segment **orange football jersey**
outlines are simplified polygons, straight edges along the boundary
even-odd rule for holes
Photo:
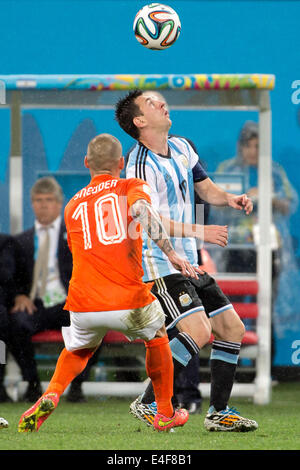
[[[134,221],[130,213],[130,206],[139,199],[144,199],[151,203],[149,193],[151,188],[143,181],[135,178],[123,179],[117,178],[110,175],[98,175],[93,178],[88,186],[82,189],[70,200],[65,209],[65,220],[68,236],[68,242],[73,258],[73,270],[68,292],[65,309],[76,312],[119,310],[137,308],[147,305],[155,299],[154,295],[150,292],[151,285],[143,283],[141,226]]]

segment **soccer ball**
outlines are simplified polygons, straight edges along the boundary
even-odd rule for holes
[[[152,3],[145,6],[136,14],[133,25],[133,30],[138,42],[147,48],[154,50],[162,50],[171,46],[179,37],[181,30],[181,24],[177,13],[169,6],[157,3]]]
[[[0,417],[0,429],[5,428],[7,428],[9,424],[8,423],[4,418]]]

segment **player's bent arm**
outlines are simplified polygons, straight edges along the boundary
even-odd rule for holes
[[[209,203],[216,206],[229,206],[237,210],[244,210],[247,215],[251,213],[253,209],[253,204],[251,199],[246,194],[238,195],[233,194],[225,191],[214,183],[210,178],[205,178],[207,179],[194,183],[194,188],[200,198]]]
[[[218,206],[229,206],[229,199],[232,194],[228,193],[215,184],[210,178],[205,178],[207,179],[194,183],[194,188],[197,193],[201,199],[213,205]]]
[[[172,245],[158,213],[146,200],[140,199],[131,206],[131,212],[134,218],[140,223],[147,234],[157,245],[168,258],[174,267],[184,275],[197,278],[197,273],[191,264],[186,260],[177,254]]]

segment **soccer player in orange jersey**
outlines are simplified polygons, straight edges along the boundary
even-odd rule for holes
[[[146,371],[153,383],[157,407],[157,413],[152,423],[157,430],[162,431],[185,424],[188,418],[187,410],[174,410],[171,400],[173,392],[173,362],[167,334],[164,325],[165,317],[159,302],[151,292],[151,286],[143,283],[141,227],[167,256],[174,267],[184,275],[196,278],[196,272],[189,262],[174,251],[160,218],[151,205],[150,188],[144,181],[134,178],[126,180],[119,178],[124,165],[121,143],[114,137],[107,134],[101,134],[89,142],[85,163],[91,174],[91,183],[74,195],[65,208],[65,219],[68,236],[68,242],[73,258],[73,269],[65,309],[70,311],[71,325],[62,329],[65,346],[58,360],[54,374],[46,391],[36,403],[20,417],[18,432],[36,431],[56,407],[61,395],[70,383],[84,368],[108,330],[122,331],[129,339],[143,338],[146,346]]]

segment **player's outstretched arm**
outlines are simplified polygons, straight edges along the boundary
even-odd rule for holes
[[[166,255],[174,267],[184,275],[190,277],[197,278],[197,271],[188,261],[177,254],[172,245],[158,213],[146,200],[140,199],[131,206],[131,211],[134,218],[138,220],[148,235]]]
[[[222,247],[226,246],[228,242],[228,226],[211,225],[191,224],[179,222],[160,216],[163,224],[169,236],[172,237],[180,238],[184,237],[195,238],[202,241],[207,243],[216,244]]]

